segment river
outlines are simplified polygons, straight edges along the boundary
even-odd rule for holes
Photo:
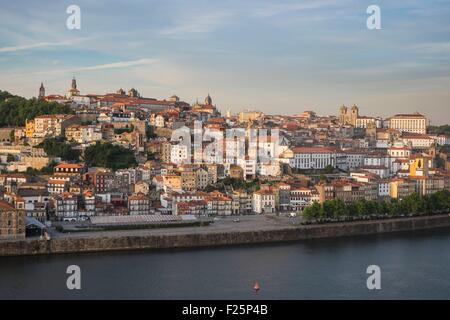
[[[419,232],[333,239],[311,240],[291,243],[175,250],[137,251],[54,255],[50,256],[0,257],[0,299],[219,299],[450,299],[450,230],[429,230]],[[68,290],[66,286],[66,270],[69,265],[78,265],[81,269],[81,290]],[[378,265],[381,269],[381,290],[368,290],[366,284],[367,277],[366,268],[370,265]],[[262,289],[256,293],[251,289],[257,280]]]

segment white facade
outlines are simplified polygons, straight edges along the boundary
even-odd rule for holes
[[[294,148],[294,158],[290,160],[290,166],[294,168],[301,169],[323,169],[330,165],[334,167],[336,166],[336,153],[330,149],[317,147],[315,148],[307,148],[302,147],[298,148]]]
[[[275,212],[275,196],[272,192],[264,191],[261,190],[256,192],[253,195],[252,204],[252,208],[254,212],[259,214],[266,213],[271,213]]]
[[[406,132],[422,134],[426,134],[426,128],[427,122],[426,117],[418,113],[414,114],[409,114],[397,115],[391,118],[389,122],[389,127],[393,129],[397,130],[401,132]]]
[[[426,149],[431,147],[434,142],[435,144],[435,139],[427,135],[405,135],[401,138],[405,145],[411,145],[412,148],[422,149]]]
[[[175,164],[181,164],[190,162],[190,159],[188,159],[188,150],[187,146],[183,145],[172,145],[171,152],[171,162]]]
[[[382,180],[383,181],[379,181],[378,186],[378,196],[381,197],[389,197],[390,195],[390,183],[391,182]]]

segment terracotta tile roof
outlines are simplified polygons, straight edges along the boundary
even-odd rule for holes
[[[15,210],[15,208],[9,203],[5,201],[1,200],[0,201],[0,210]]]

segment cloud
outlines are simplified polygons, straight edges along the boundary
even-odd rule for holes
[[[208,33],[213,31],[225,22],[227,18],[230,18],[230,12],[220,11],[222,12],[216,12],[200,15],[187,19],[182,22],[170,27],[162,29],[159,32],[161,35],[170,36],[182,35],[192,33]]]
[[[158,60],[152,59],[145,58],[141,59],[129,61],[117,62],[105,64],[93,65],[94,66],[81,67],[65,69],[59,69],[46,71],[42,71],[24,74],[19,76],[42,75],[51,74],[70,73],[74,73],[88,71],[94,71],[112,69],[118,69],[146,65],[154,63]]]
[[[420,52],[432,54],[446,54],[450,53],[450,42],[436,42],[434,43],[424,43],[413,46],[413,48]]]
[[[151,64],[157,61],[154,59],[148,59],[144,58],[144,59],[133,60],[133,61],[118,62],[106,64],[96,65],[87,67],[75,68],[71,69],[63,70],[63,72],[72,72],[91,71],[98,70],[111,69],[124,68],[143,65]]]
[[[307,10],[320,9],[326,7],[335,6],[337,5],[336,1],[323,0],[316,0],[314,1],[305,2],[299,3],[284,3],[270,4],[263,7],[255,11],[254,15],[260,17],[270,17],[281,14],[290,12]]]
[[[87,37],[85,38],[78,38],[69,40],[54,42],[42,42],[24,45],[19,46],[1,47],[0,48],[0,53],[4,53],[21,51],[42,48],[60,46],[68,46],[76,44],[87,40],[92,39],[92,37]]]

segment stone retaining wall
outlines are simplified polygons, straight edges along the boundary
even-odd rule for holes
[[[25,255],[102,251],[142,249],[183,248],[211,246],[220,246],[257,243],[267,243],[322,238],[363,235],[450,227],[450,216],[446,215],[435,216],[384,220],[307,226],[292,227],[281,229],[258,231],[247,231],[222,233],[218,232],[204,233],[189,233],[177,235],[118,236],[114,237],[105,236],[56,238],[48,241],[44,240],[32,240],[0,241],[0,256]]]

